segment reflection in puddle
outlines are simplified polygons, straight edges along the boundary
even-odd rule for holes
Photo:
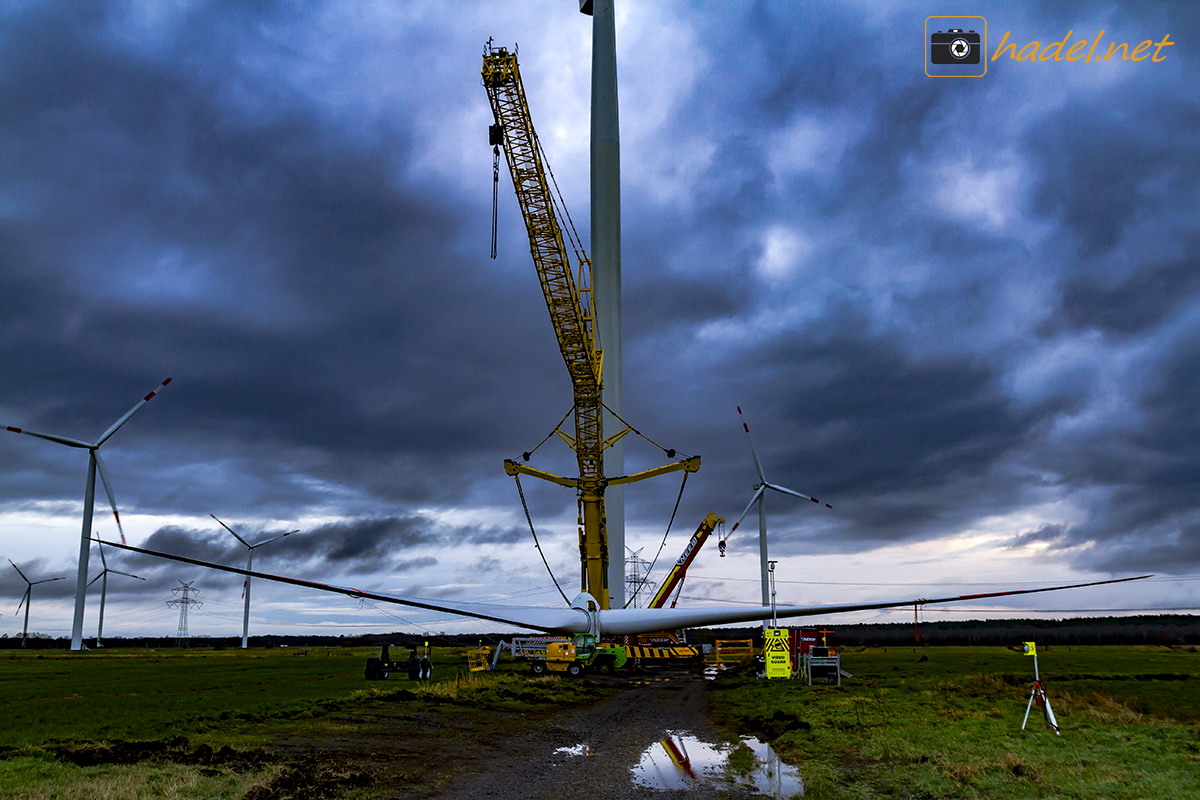
[[[687,733],[668,731],[662,740],[648,748],[632,771],[635,785],[657,790],[676,790],[693,788],[702,783],[720,783],[726,781],[753,788],[758,792],[772,798],[790,798],[804,794],[803,782],[796,769],[783,763],[769,746],[753,738],[743,738],[738,745],[715,745],[704,742]]]

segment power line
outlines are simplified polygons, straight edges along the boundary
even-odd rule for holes
[[[1048,582],[1044,580],[1028,581],[997,580],[988,582],[955,582],[939,581],[917,582],[848,582],[826,581],[776,580],[778,584],[845,586],[921,587],[936,586],[950,586],[989,587],[1000,585],[1041,585]],[[689,574],[689,579],[700,580],[759,583],[759,578],[742,578]],[[1155,576],[1144,580],[1144,582],[1178,582],[1200,580],[1200,576],[1183,576],[1177,577]]]

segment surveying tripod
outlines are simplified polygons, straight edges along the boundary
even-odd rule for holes
[[[1034,680],[1022,725],[1020,730],[1024,733],[1031,709],[1035,703],[1044,710],[1045,727],[1053,730],[1057,736],[1062,734],[1058,725],[1049,700],[1044,688],[1040,682],[1037,663],[1037,657],[1034,653]]]

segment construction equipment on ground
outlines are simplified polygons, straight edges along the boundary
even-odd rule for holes
[[[418,655],[416,647],[410,648],[408,660],[404,661],[393,661],[390,655],[390,644],[384,643],[381,647],[380,655],[376,657],[368,657],[364,669],[364,676],[366,680],[387,680],[392,673],[406,673],[409,679],[423,681],[431,679],[433,671],[430,648],[427,641],[422,655]]]
[[[699,647],[683,644],[628,644],[600,641],[592,634],[578,634],[572,638],[554,637],[520,637],[498,643],[491,662],[491,669],[498,667],[500,655],[507,651],[514,659],[527,662],[533,674],[565,673],[575,678],[589,672],[605,675],[627,668],[644,668],[689,666],[702,664],[702,656]]]
[[[574,677],[588,671],[607,674],[628,666],[699,666],[703,664],[702,650],[697,646],[687,644],[680,633],[664,631],[623,637],[623,641],[598,641],[592,634],[580,634],[573,637],[521,637],[498,644],[491,661],[491,668],[495,669],[503,652],[507,651],[514,659],[529,662],[532,672],[539,675],[549,672],[566,672]],[[710,535],[725,520],[714,513],[708,513],[690,538],[681,555],[674,563],[648,608],[662,608],[681,585],[687,570]]]
[[[670,607],[674,608],[688,569],[709,537],[717,527],[726,521],[715,513],[710,512],[702,521],[686,545],[683,552],[661,583],[648,608],[663,608],[670,598]]]
[[[488,133],[494,156],[494,175],[498,175],[498,159],[502,148],[528,234],[531,253],[561,353],[572,381],[574,434],[555,428],[554,432],[575,452],[579,473],[577,478],[563,477],[506,459],[505,472],[518,480],[524,474],[577,490],[582,590],[592,596],[601,610],[610,608],[608,581],[608,549],[603,496],[607,488],[677,471],[696,472],[701,462],[697,455],[632,475],[605,477],[603,451],[634,430],[628,425],[606,438],[603,431],[602,412],[603,355],[596,338],[594,298],[591,286],[591,263],[567,213],[560,222],[549,173],[528,106],[515,51],[492,46],[490,39],[483,54],[482,76],[495,120]],[[569,237],[574,253],[575,267],[564,236]],[[663,449],[669,459],[677,457],[674,449]]]

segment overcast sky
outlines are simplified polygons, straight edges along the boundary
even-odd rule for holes
[[[674,559],[705,512],[737,518],[756,479],[736,408],[745,410],[769,479],[834,504],[832,511],[777,495],[768,500],[781,603],[870,601],[1155,572],[1159,579],[1115,590],[1036,596],[1011,607],[1047,610],[1200,606],[1200,268],[1200,93],[1196,89],[1200,7],[1184,2],[979,3],[969,9],[933,2],[618,2],[617,32],[622,130],[625,417],[658,444],[701,457],[658,565]],[[534,448],[570,407],[570,387],[545,311],[510,182],[500,184],[499,258],[489,261],[491,186],[490,113],[478,70],[485,41],[517,46],[534,121],[577,224],[587,240],[590,23],[573,0],[534,2],[20,2],[0,8],[0,424],[91,440],[166,376],[174,381],[103,448],[130,542],[240,564],[246,551],[207,515],[215,514],[253,542],[296,528],[302,532],[256,551],[256,568],[391,592],[539,604],[561,602],[538,556],[503,460]],[[33,578],[71,576],[35,589],[31,630],[68,634],[87,454],[26,436],[0,435],[0,551]],[[1173,41],[1159,61],[994,61],[978,80],[925,76],[925,17],[949,12],[986,15],[991,43],[1092,39]],[[112,553],[109,565],[149,579],[111,578],[106,632],[173,634],[170,587],[193,580],[206,604],[191,616],[194,633],[240,634],[240,578]],[[483,626],[256,582],[253,632],[479,629]],[[728,558],[704,551],[680,602],[757,600],[757,532],[753,517],[730,538]],[[569,596],[579,587],[572,492],[525,479],[531,512],[552,567]],[[680,486],[677,476],[628,489],[629,546],[656,557]],[[20,633],[20,576],[0,569],[0,633]],[[555,438],[535,453],[533,466],[569,472],[573,458]],[[661,463],[661,452],[628,438],[629,470]],[[117,532],[100,494],[96,530],[109,539]]]

